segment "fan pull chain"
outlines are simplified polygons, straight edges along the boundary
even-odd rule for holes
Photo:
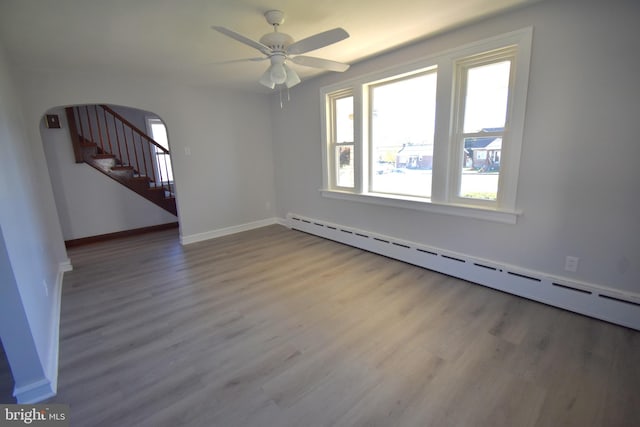
[[[279,88],[280,108],[283,109],[283,102],[284,104],[283,97],[283,88],[282,84]],[[286,91],[286,101],[289,102],[290,102],[290,90],[287,86]]]

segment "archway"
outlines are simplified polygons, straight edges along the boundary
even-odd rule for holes
[[[148,123],[162,124],[166,132],[164,121],[155,113],[135,108],[114,105],[95,104],[50,108],[46,113],[40,127],[40,132],[63,236],[68,246],[74,243],[119,235],[128,232],[139,232],[161,228],[174,227],[178,225],[175,184],[171,165],[168,132],[162,142],[155,141],[148,131]]]

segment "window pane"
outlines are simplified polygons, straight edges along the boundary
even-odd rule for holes
[[[154,140],[165,149],[169,150],[168,141],[165,125],[161,122],[157,121],[156,123],[155,121],[150,123],[151,131],[152,135],[151,135]]]
[[[336,180],[337,186],[354,188],[354,160],[353,145],[342,145],[336,147],[336,154],[335,156],[337,165],[336,166],[337,175]]]
[[[504,61],[471,68],[467,72],[467,79],[463,133],[472,133],[479,132],[483,129],[504,128],[506,119],[507,103],[509,85],[510,61]]]
[[[461,197],[496,201],[497,196],[502,143],[502,137],[481,137],[477,138],[464,138],[464,151],[461,180],[460,191],[459,196]]]
[[[371,191],[425,197],[431,197],[431,187],[436,99],[436,72],[431,72],[422,75],[372,87],[371,92],[371,162],[372,166]]]
[[[335,113],[336,141],[339,143],[344,142],[354,142],[353,109],[353,96],[348,97],[340,98],[335,100]]]
[[[162,181],[173,181],[173,174],[170,156],[158,150],[157,152],[156,150],[157,158],[158,179],[162,178]]]

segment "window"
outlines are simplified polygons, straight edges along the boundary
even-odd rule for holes
[[[515,203],[523,126],[532,32],[529,28],[475,43],[412,63],[322,89],[325,150],[323,158],[325,175],[323,192],[324,196],[474,217],[514,223],[518,214]]]
[[[353,189],[355,183],[354,154],[354,97],[349,91],[330,95],[328,106],[330,114],[330,145],[332,170],[331,173],[333,186],[338,188]]]
[[[458,145],[454,148],[459,165],[455,170],[455,199],[473,199],[494,202],[498,199],[502,150],[508,116],[509,94],[513,92],[510,77],[516,50],[512,47],[487,53],[458,61],[456,65],[457,77],[456,116],[454,120],[457,126],[451,142]]]
[[[170,154],[154,146],[156,157],[156,162],[155,162],[157,178],[158,182],[173,182],[173,174],[170,156]],[[147,118],[147,124],[149,135],[156,142],[167,151],[169,150],[168,139],[165,125],[160,119],[154,118]]]
[[[414,196],[431,198],[431,172],[432,166],[435,123],[436,91],[436,71],[432,71],[376,84],[369,85],[369,120],[371,124],[370,138],[371,148],[371,184],[369,189],[373,192]]]

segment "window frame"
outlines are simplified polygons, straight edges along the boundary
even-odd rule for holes
[[[351,89],[347,89],[334,92],[326,96],[326,103],[325,110],[329,112],[329,120],[325,120],[327,140],[328,147],[325,152],[328,163],[326,178],[330,188],[334,188],[343,191],[353,191],[356,187],[356,181],[359,169],[356,165],[359,163],[356,158],[356,141],[355,128],[356,118],[355,97]],[[337,141],[336,110],[336,101],[350,97],[354,97],[354,103],[353,121],[354,125],[353,134],[353,141]],[[347,146],[352,146],[353,165],[354,165],[353,187],[345,186],[340,186],[338,177],[339,171],[338,163],[336,153],[339,147],[344,147]]]
[[[405,208],[514,224],[522,213],[516,206],[516,193],[518,181],[530,63],[533,28],[529,27],[475,42],[412,62],[395,66],[320,88],[322,104],[323,176],[322,196],[332,198]],[[369,184],[372,171],[369,134],[370,124],[368,118],[369,86],[419,74],[435,68],[437,73],[436,110],[432,179],[432,199],[401,195],[371,192]],[[460,103],[459,74],[460,66],[475,56],[480,57],[515,45],[517,50],[512,63],[510,79],[513,79],[513,90],[510,94],[507,109],[508,123],[505,127],[505,139],[508,135],[508,149],[501,153],[501,164],[498,195],[496,202],[458,197],[458,179],[455,174],[462,164],[458,161],[461,149],[454,141],[460,114]],[[331,154],[329,139],[332,117],[327,117],[329,99],[337,93],[348,93],[354,97],[354,188],[336,187],[331,180]]]
[[[363,89],[367,95],[367,101],[366,106],[371,107],[375,101],[373,93],[375,89],[388,84],[392,84],[431,74],[435,74],[437,87],[437,73],[438,71],[436,66],[429,66],[427,67],[418,69],[408,73],[405,73],[380,80],[370,82],[363,85]],[[375,167],[373,156],[366,156],[366,160],[368,168],[366,192],[383,197],[399,198],[412,198],[430,200],[430,198],[404,193],[390,193],[382,191],[374,191],[373,186]],[[375,151],[373,144],[373,108],[366,108],[362,116],[366,116],[368,121],[368,134],[371,138],[367,138],[367,142],[362,144],[368,147],[367,153],[371,153]]]
[[[157,147],[153,146],[154,153],[153,160],[155,171],[157,175],[156,179],[158,183],[165,181],[170,184],[174,183],[173,165],[171,161],[170,149],[168,139],[168,132],[165,124],[159,117],[151,116],[145,116],[145,121],[147,133],[155,142],[153,129],[153,125],[158,124],[163,125],[167,140],[167,147],[164,147],[169,153],[160,152]],[[160,181],[160,177],[166,174],[171,174],[170,180],[168,176],[166,180]],[[163,161],[166,170],[163,173],[161,166],[160,156],[162,156]],[[155,141],[161,146],[163,145],[159,142]],[[167,161],[169,165],[167,168]]]
[[[502,164],[508,165],[511,145],[509,136],[510,124],[514,103],[514,96],[508,96],[507,101],[505,122],[503,131],[479,133],[464,132],[464,121],[466,109],[465,100],[467,91],[468,69],[510,60],[509,93],[513,94],[515,86],[515,74],[514,70],[516,62],[518,47],[514,45],[504,47],[463,58],[456,61],[454,65],[454,98],[450,144],[452,156],[452,161],[450,165],[450,182],[448,199],[454,204],[461,205],[467,204],[495,209],[505,204],[505,189],[513,181],[512,177],[505,178]],[[496,200],[489,200],[469,198],[460,196],[463,150],[463,142],[465,138],[482,136],[499,137],[503,138],[503,147],[500,154],[501,162],[501,170],[499,175],[497,196]],[[506,204],[511,205],[516,203],[507,200]]]

